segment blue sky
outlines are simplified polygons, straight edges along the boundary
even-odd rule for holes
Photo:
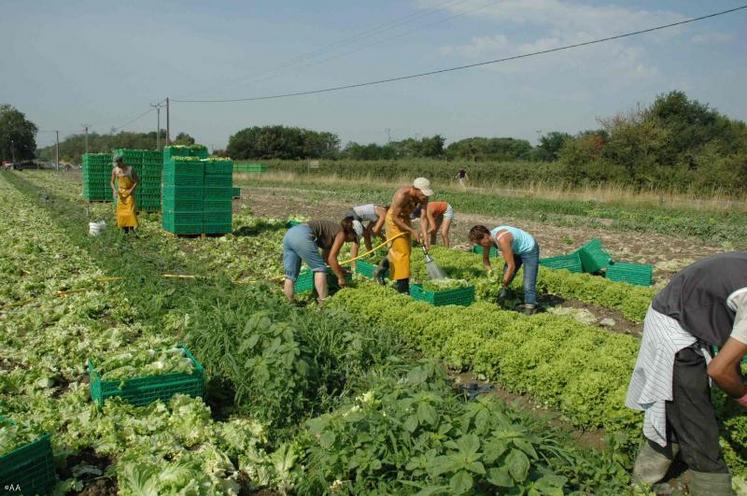
[[[60,129],[64,135],[78,131],[82,122],[103,133],[132,119],[166,96],[176,99],[210,99],[251,97],[366,81],[508,56],[640,29],[739,6],[743,2],[730,0],[624,1],[499,0],[257,1],[60,1],[2,0],[0,7],[0,102],[15,105],[42,129]],[[252,125],[283,124],[337,132],[343,141],[375,142],[440,133],[450,141],[472,136],[512,136],[536,141],[538,134],[559,130],[572,132],[598,127],[597,119],[650,103],[657,95],[677,88],[735,118],[747,120],[747,56],[747,9],[725,16],[634,38],[428,78],[333,93],[259,102],[216,104],[175,103],[172,108],[172,135],[185,130],[210,147],[224,147],[231,133]],[[136,132],[156,128],[154,111],[125,128]],[[40,132],[39,145],[51,144],[54,135]]]

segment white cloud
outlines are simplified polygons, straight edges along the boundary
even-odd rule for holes
[[[730,43],[736,39],[735,35],[733,33],[711,32],[709,33],[700,33],[695,35],[691,38],[691,42],[695,44],[702,45],[709,45],[726,44]]]
[[[465,43],[440,47],[441,55],[462,57],[471,61],[515,56],[578,43],[682,20],[684,16],[674,12],[636,9],[613,5],[592,5],[556,0],[506,0],[491,4],[483,9],[486,0],[467,0],[454,4],[448,4],[444,9],[450,12],[460,12],[486,20],[493,20],[499,34],[477,36]],[[507,74],[521,74],[532,78],[554,77],[561,71],[572,77],[582,76],[588,80],[613,87],[623,87],[637,82],[659,78],[660,72],[649,59],[645,46],[630,39],[614,41],[588,47],[492,66],[492,70]],[[679,28],[644,35],[650,39],[663,40],[679,34]],[[422,7],[435,8],[441,0],[419,0]]]

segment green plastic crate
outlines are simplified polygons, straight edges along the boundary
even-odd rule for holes
[[[202,233],[203,224],[202,221],[202,212],[187,212],[171,211],[164,208],[162,216],[162,225],[163,229],[174,234],[193,235]]]
[[[172,157],[176,157],[180,156],[185,157],[196,157],[202,159],[209,157],[207,149],[204,145],[170,145],[163,148],[163,157],[165,161]]]
[[[473,245],[471,251],[474,253],[481,255],[483,254],[483,247],[480,245]],[[490,249],[489,253],[489,257],[495,257],[499,256],[499,253],[495,246],[491,246]]]
[[[359,260],[354,263],[356,264],[355,268],[355,272],[360,275],[369,279],[373,279],[375,271],[377,267],[377,264],[371,263],[364,260]]]
[[[454,288],[436,292],[423,290],[422,285],[415,284],[410,287],[410,296],[417,300],[423,301],[435,306],[454,305],[468,306],[474,302],[475,294],[475,288],[472,286],[461,288]]]
[[[653,266],[646,264],[642,264],[623,262],[613,262],[606,268],[606,278],[613,281],[622,282],[643,286],[651,286],[653,283],[652,277],[653,271]]]
[[[235,198],[240,198],[241,196],[241,192],[240,188],[236,187],[233,187],[232,190],[232,197]]]
[[[232,212],[230,209],[227,211],[220,211],[216,212],[204,211],[202,213],[202,222],[205,224],[226,224],[231,225],[232,221]]]
[[[574,252],[568,255],[564,255],[553,257],[544,258],[539,261],[540,265],[554,269],[564,269],[569,271],[579,273],[584,271],[579,253]]]
[[[206,175],[226,175],[231,176],[233,172],[233,164],[232,160],[228,159],[219,159],[209,158],[203,160],[205,167],[205,171]]]
[[[314,290],[314,273],[307,268],[304,268],[300,273],[294,285],[294,292],[300,294]],[[327,274],[328,291],[335,291],[339,289],[339,286],[337,282],[337,276],[328,267]],[[348,273],[346,276],[346,281],[351,284],[352,281],[352,275]]]
[[[231,175],[210,175],[206,173],[204,177],[204,186],[212,188],[214,187],[221,188],[229,188],[233,191],[233,184]]]
[[[232,199],[203,199],[203,211],[208,212],[232,212]]]
[[[0,495],[10,495],[14,494],[21,495],[49,494],[56,483],[56,478],[53,455],[49,435],[44,435],[36,440],[0,457]]]
[[[162,200],[162,204],[164,211],[176,211],[199,212],[203,211],[203,202],[202,198],[195,198],[187,196],[164,196]]]
[[[589,273],[596,273],[607,267],[612,259],[610,255],[603,250],[601,240],[597,239],[593,239],[576,251],[579,255],[581,260],[584,272]]]
[[[163,198],[170,197],[185,197],[201,199],[203,198],[203,188],[195,185],[179,185],[164,183],[161,190]]]
[[[225,187],[209,187],[207,186],[203,188],[203,198],[208,199],[216,199],[214,200],[225,199],[232,200],[232,194],[233,190],[231,186]]]
[[[186,347],[182,347],[186,355],[192,362],[194,369],[193,374],[178,373],[138,377],[121,381],[103,381],[93,363],[89,358],[87,367],[90,378],[90,393],[93,401],[102,406],[107,398],[118,397],[132,404],[140,406],[148,404],[156,400],[168,401],[174,394],[184,394],[196,397],[202,397],[204,392],[204,370],[202,365],[191,353]]]

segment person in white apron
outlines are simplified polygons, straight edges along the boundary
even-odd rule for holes
[[[747,350],[747,252],[735,252],[717,255],[698,261],[674,276],[670,282],[654,299],[645,318],[641,346],[626,398],[626,407],[645,411],[643,431],[645,439],[634,465],[633,478],[635,482],[654,484],[662,480],[678,452],[693,474],[688,493],[694,496],[711,496],[732,495],[731,478],[719,444],[719,428],[710,395],[710,379],[741,405],[747,408],[747,390],[739,366]],[[718,347],[720,351],[716,357],[711,359],[709,347]]]

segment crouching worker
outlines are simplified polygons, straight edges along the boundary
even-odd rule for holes
[[[654,299],[646,314],[640,350],[627,393],[626,407],[644,411],[643,433],[645,438],[633,468],[633,481],[654,484],[664,478],[677,451],[692,473],[688,494],[695,496],[713,496],[732,495],[731,478],[719,444],[719,426],[711,400],[710,383],[711,379],[729,396],[743,407],[747,407],[747,389],[740,370],[740,363],[747,352],[747,252],[734,252],[713,256],[699,261],[676,274],[669,283]],[[711,361],[709,351],[710,346],[720,347],[719,353]]]
[[[518,228],[506,225],[501,225],[489,231],[484,225],[476,225],[469,231],[469,240],[472,244],[481,246],[483,250],[483,264],[488,271],[492,269],[489,257],[490,249],[495,246],[500,252],[505,262],[503,273],[502,286],[499,296],[499,303],[508,298],[510,285],[520,267],[524,266],[523,288],[524,292],[524,303],[521,307],[525,314],[531,315],[535,313],[537,300],[536,295],[536,284],[539,266],[539,246],[533,236]]]
[[[372,236],[381,236],[384,224],[388,206],[381,206],[373,204],[366,204],[353,207],[345,214],[345,218],[351,218],[360,222],[364,225],[363,239],[367,252],[373,248],[372,241]],[[358,255],[358,247],[354,244],[351,248],[351,257],[355,259]]]
[[[284,291],[289,300],[293,301],[294,293],[294,284],[298,277],[302,261],[306,263],[314,275],[314,283],[320,303],[326,298],[328,293],[326,273],[328,264],[337,277],[339,286],[343,288],[346,284],[345,273],[337,259],[343,244],[350,241],[357,249],[359,238],[363,233],[363,225],[358,221],[347,217],[339,223],[326,220],[315,220],[297,225],[288,230],[283,240],[283,253],[285,277],[284,286]]]

